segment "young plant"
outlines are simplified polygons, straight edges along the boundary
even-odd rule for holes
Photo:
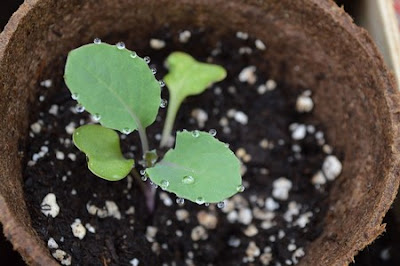
[[[180,203],[185,199],[201,204],[206,203],[217,203],[243,190],[240,172],[240,162],[226,144],[216,139],[212,134],[196,130],[191,132],[184,130],[176,133],[176,144],[174,149],[170,149],[160,161],[155,150],[150,150],[145,128],[155,121],[160,106],[163,102],[161,98],[161,88],[165,84],[154,77],[155,70],[148,68],[149,57],[141,58],[136,53],[125,48],[122,42],[112,45],[103,43],[96,38],[94,44],[88,44],[71,51],[67,59],[64,78],[73,98],[78,101],[81,109],[85,108],[100,125],[85,125],[78,128],[73,135],[73,142],[88,157],[88,167],[92,173],[107,180],[116,181],[125,177],[132,171],[134,176],[139,176],[134,167],[134,159],[125,159],[121,153],[118,135],[114,129],[128,135],[137,129],[140,136],[143,158],[139,163],[145,168],[143,179],[148,178],[162,189],[176,194]],[[172,130],[175,117],[180,105],[187,96],[201,93],[210,85],[225,78],[226,72],[222,67],[198,62],[186,53],[174,52],[166,60],[171,71],[164,77],[170,92],[170,104],[160,146],[166,146]],[[155,189],[147,187],[144,192],[147,198],[147,205],[151,211],[154,207],[154,199]]]
[[[189,55],[182,52],[173,52],[166,60],[169,72],[164,78],[164,80],[167,85],[169,92],[169,102],[167,114],[160,145],[161,147],[168,146],[168,141],[170,137],[176,115],[181,104],[186,97],[199,94],[206,90],[212,83],[223,80],[226,76],[226,71],[221,66],[197,62],[194,58]]]

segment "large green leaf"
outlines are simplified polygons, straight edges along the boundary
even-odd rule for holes
[[[243,190],[240,172],[240,163],[239,161],[225,143],[221,142],[206,132],[193,131],[193,132],[184,131],[177,133],[176,144],[175,148],[168,151],[162,160],[152,168],[148,168],[146,171],[150,179],[156,184],[167,191],[175,193],[179,197],[184,198],[200,204],[207,202],[212,203],[219,202]]]
[[[160,86],[145,61],[133,52],[121,47],[102,43],[100,44],[88,44],[71,51],[68,56],[65,69],[64,79],[73,96],[89,112],[98,118],[100,123],[106,127],[118,130],[124,133],[129,133],[142,127],[146,127],[154,122],[158,112],[161,100],[161,91]]]
[[[163,78],[168,88],[170,94],[167,117],[163,132],[163,137],[161,141],[161,146],[166,146],[170,135],[177,112],[183,100],[188,96],[200,94],[205,90],[213,83],[223,80],[226,76],[226,70],[222,67],[217,65],[199,62],[189,55],[182,52],[173,52],[168,57],[166,61],[170,72]]]
[[[103,127],[99,125],[84,125],[75,130],[73,137],[74,144],[83,152],[88,156],[88,168],[96,175],[110,181],[117,181],[127,176],[131,170],[134,164],[134,160],[132,159],[126,160],[123,156],[120,149],[119,138],[118,134],[114,130]]]

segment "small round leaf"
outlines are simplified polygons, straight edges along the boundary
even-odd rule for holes
[[[109,181],[117,181],[127,176],[131,170],[134,164],[134,159],[125,159],[122,154],[120,149],[119,136],[114,130],[103,127],[99,125],[84,125],[75,130],[73,137],[74,144],[83,152],[87,155],[88,161],[88,167],[93,174]]]

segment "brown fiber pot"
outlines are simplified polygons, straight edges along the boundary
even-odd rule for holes
[[[345,265],[352,261],[355,254],[371,242],[384,231],[385,226],[380,223],[396,194],[399,185],[400,113],[400,99],[391,74],[386,68],[379,53],[367,33],[353,24],[352,19],[330,0],[236,0],[73,0],[27,0],[11,18],[0,38],[0,218],[6,236],[30,265],[56,265],[45,245],[32,228],[22,189],[22,156],[19,148],[25,140],[28,130],[29,104],[34,98],[39,76],[45,68],[54,65],[54,70],[61,75],[63,63],[68,51],[97,37],[117,36],[128,43],[139,46],[148,39],[152,31],[167,23],[173,29],[196,27],[212,28],[212,38],[217,39],[224,33],[242,30],[260,38],[268,47],[263,56],[270,62],[272,76],[277,79],[284,79],[288,84],[311,88],[316,106],[314,112],[317,119],[323,122],[327,129],[329,142],[344,154],[343,173],[334,184],[329,199],[330,208],[325,218],[325,227],[321,235],[308,247],[307,254],[301,261],[301,265]]]

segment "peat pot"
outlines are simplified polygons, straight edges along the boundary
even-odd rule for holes
[[[376,47],[366,32],[355,25],[350,17],[331,0],[270,0],[266,1],[252,0],[231,1],[221,0],[101,0],[97,1],[87,0],[27,0],[12,17],[0,36],[0,219],[6,236],[29,265],[57,265],[44,242],[33,228],[23,192],[23,147],[28,135],[30,109],[31,103],[37,99],[37,89],[44,70],[52,63],[56,72],[61,76],[67,52],[81,45],[92,41],[94,37],[109,38],[114,40],[115,36],[129,44],[141,48],[154,31],[167,24],[170,29],[177,31],[188,27],[210,29],[208,38],[216,40],[228,32],[244,31],[262,40],[268,46],[261,54],[269,63],[270,76],[277,80],[282,80],[293,87],[306,87],[312,89],[315,106],[314,115],[326,128],[326,138],[342,155],[343,170],[339,178],[333,183],[328,200],[329,208],[325,215],[323,231],[308,247],[305,257],[300,261],[300,265],[344,265],[350,263],[357,252],[369,244],[386,229],[382,221],[396,194],[399,183],[399,138],[400,100],[392,75],[386,67]]]

